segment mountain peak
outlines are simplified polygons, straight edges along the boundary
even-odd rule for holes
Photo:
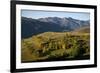
[[[31,36],[32,35],[40,33],[46,32],[50,31],[48,32],[59,32],[60,31],[61,32],[66,30],[67,31],[72,31],[76,29],[78,29],[85,26],[90,26],[90,25],[89,21],[87,21],[77,20],[70,17],[69,18],[63,17],[65,18],[55,17],[49,17],[43,18],[35,19],[24,17],[22,17],[21,20],[22,26],[21,24],[22,32],[22,38]]]

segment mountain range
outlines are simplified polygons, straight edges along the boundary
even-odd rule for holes
[[[21,17],[21,33],[22,33],[21,37],[24,38],[30,37],[30,36],[45,32],[61,32],[70,31],[74,31],[74,30],[86,27],[89,27],[90,25],[90,24],[89,20],[85,21],[86,20],[81,20],[70,18],[72,17],[66,18],[67,17],[62,18],[58,17],[52,17],[40,18],[36,19],[24,17]]]

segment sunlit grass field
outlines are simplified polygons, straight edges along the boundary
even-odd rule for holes
[[[37,62],[48,61],[52,61],[67,60],[65,61],[70,60],[79,60],[90,59],[90,34],[87,32],[45,32],[43,33],[42,33],[35,35],[31,36],[33,37],[26,38],[21,40],[21,61],[24,62]]]

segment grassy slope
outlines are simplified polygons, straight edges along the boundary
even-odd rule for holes
[[[84,32],[82,33],[86,32],[84,33],[90,33],[90,27],[85,27],[75,30],[75,32]]]
[[[79,32],[47,32],[43,33],[33,36],[29,38],[25,39],[22,40],[22,48],[21,50],[22,54],[21,52],[22,57],[21,55],[22,62],[33,61],[48,61],[53,60],[57,59],[55,60],[61,60],[59,59],[63,60],[76,59],[89,59],[90,46],[89,43],[90,37],[89,33],[81,32],[83,33]]]

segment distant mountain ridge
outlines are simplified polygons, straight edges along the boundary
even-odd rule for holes
[[[79,26],[84,25],[84,26],[89,25],[89,20],[86,21],[74,19],[70,17],[69,18],[65,18],[64,16],[64,18],[54,17],[48,17],[46,18],[40,18],[37,20],[44,22],[51,22],[59,25],[63,27],[68,26],[66,25],[70,25],[71,27],[71,23],[73,26],[73,23],[75,27],[75,25]]]
[[[52,32],[56,32],[69,31],[73,31],[77,29],[85,27],[89,27],[90,25],[89,20],[87,21],[79,20],[71,18],[72,17],[66,18],[52,17],[43,18],[35,19],[25,17],[21,17],[21,26],[22,30],[21,28],[22,36],[22,38],[26,38],[31,36],[37,34],[50,31]]]

